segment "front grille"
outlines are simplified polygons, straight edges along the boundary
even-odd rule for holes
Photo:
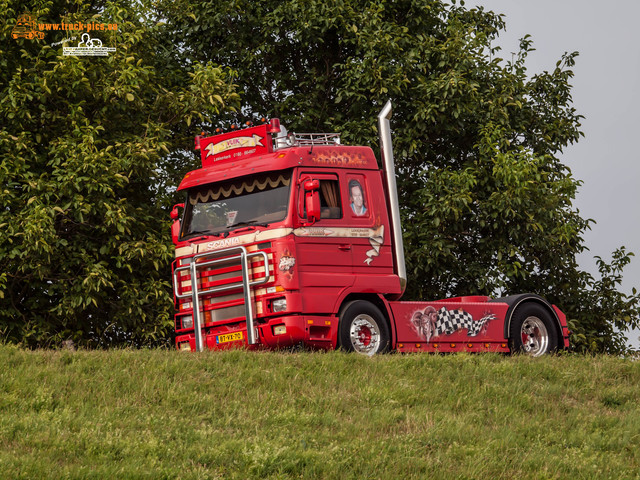
[[[174,293],[178,302],[191,300],[193,307],[194,324],[197,348],[201,349],[202,342],[201,338],[202,332],[200,327],[221,325],[230,322],[246,321],[247,327],[247,336],[249,343],[257,343],[254,330],[253,309],[250,291],[244,291],[252,286],[267,283],[270,279],[269,257],[265,252],[257,251],[257,246],[251,247],[234,247],[214,252],[208,252],[195,255],[189,265],[179,267],[174,270]],[[246,262],[246,279],[243,275],[242,262]],[[191,278],[195,272],[196,282]]]

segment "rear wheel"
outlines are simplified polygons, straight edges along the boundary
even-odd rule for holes
[[[512,319],[510,329],[510,345],[512,353],[519,352],[535,357],[556,351],[558,347],[558,336],[554,320],[546,309],[539,304],[531,303],[527,303],[517,308]]]
[[[341,347],[348,351],[352,351],[369,356],[388,351],[390,344],[390,339],[389,328],[384,317],[378,308],[374,305],[366,301],[358,300],[346,304],[342,309],[340,315],[339,338]]]

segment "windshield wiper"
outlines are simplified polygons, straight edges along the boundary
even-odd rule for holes
[[[241,227],[247,226],[252,227],[263,226],[267,226],[270,224],[265,222],[259,223],[255,220],[249,220],[251,221],[244,222],[240,222],[226,227],[227,230],[234,229]]]
[[[183,237],[182,240],[186,240],[187,239],[193,241],[208,237],[209,236],[219,236],[222,232],[214,233],[208,230],[203,230],[205,231],[194,231]],[[198,237],[193,237],[196,236]]]

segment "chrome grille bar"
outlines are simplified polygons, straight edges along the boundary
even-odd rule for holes
[[[258,343],[257,333],[254,324],[253,312],[250,287],[268,282],[270,275],[268,258],[266,252],[256,252],[248,253],[245,247],[239,246],[212,252],[206,252],[193,256],[190,265],[175,268],[173,273],[174,279],[174,294],[177,299],[192,298],[192,303],[196,351],[204,351],[202,332],[202,321],[200,305],[200,297],[213,293],[233,289],[242,288],[244,297],[247,332],[247,342],[251,345]],[[207,267],[222,264],[233,264],[236,260],[240,262],[242,281],[213,287],[205,290],[200,290],[198,284],[198,272]],[[262,257],[265,270],[265,277],[257,280],[249,280],[249,260],[254,257]],[[191,292],[181,294],[178,287],[184,279],[179,278],[179,273],[188,270],[190,274]]]

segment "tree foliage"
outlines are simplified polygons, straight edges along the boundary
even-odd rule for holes
[[[29,345],[58,345],[67,338],[88,346],[156,344],[166,342],[173,328],[169,266],[173,253],[168,236],[167,195],[163,188],[168,170],[162,166],[192,146],[192,135],[185,136],[190,119],[199,124],[238,102],[227,71],[206,63],[193,63],[189,67],[168,69],[170,57],[161,55],[162,28],[143,2],[132,7],[125,2],[78,2],[68,11],[64,2],[39,2],[26,11],[43,22],[89,22],[118,24],[118,31],[91,35],[117,50],[106,58],[63,56],[63,44],[50,46],[71,34],[49,34],[42,41],[11,38],[12,27],[25,6],[22,2],[2,1],[3,19],[0,38],[0,116],[3,120],[0,132],[0,205],[0,326],[3,337]]]
[[[3,185],[0,241],[0,318],[6,335],[34,345],[69,336],[101,344],[112,340],[144,342],[165,336],[169,328],[169,244],[166,211],[179,176],[193,161],[190,138],[199,129],[257,116],[277,116],[293,131],[341,131],[345,143],[377,145],[376,115],[389,98],[395,107],[392,123],[409,279],[408,299],[432,299],[447,296],[532,291],[544,295],[566,312],[574,334],[572,341],[581,351],[622,351],[622,336],[614,330],[639,325],[639,296],[620,293],[621,271],[631,255],[621,248],[610,263],[600,261],[600,278],[594,278],[579,269],[575,257],[586,249],[582,236],[591,223],[571,205],[580,183],[559,159],[564,147],[580,139],[580,116],[572,105],[570,80],[577,53],[566,53],[551,70],[530,75],[525,62],[533,46],[531,37],[523,37],[518,54],[504,61],[493,44],[505,24],[501,15],[433,0],[231,0],[220,2],[185,0],[129,3],[79,1],[70,12],[54,2],[33,4],[31,12],[50,21],[97,18],[120,25],[110,38],[118,51],[106,59],[64,58],[60,49],[9,36],[18,5],[4,0],[0,110],[5,121],[0,134]],[[239,105],[233,83],[242,97],[242,109],[225,108]]]

